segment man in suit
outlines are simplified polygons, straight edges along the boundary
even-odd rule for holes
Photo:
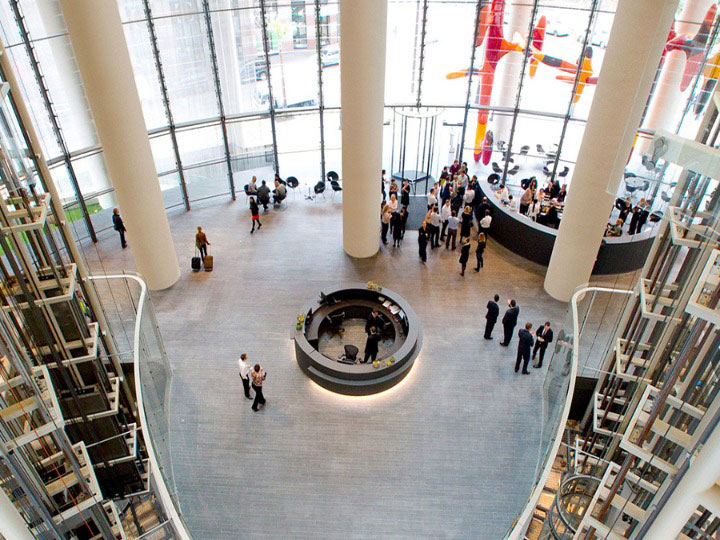
[[[553,342],[553,333],[550,322],[548,321],[536,331],[536,340],[532,355],[533,363],[539,350],[539,363],[533,367],[541,368],[543,363],[545,352],[549,343]]]
[[[497,303],[499,300],[499,295],[495,294],[494,296],[494,300],[489,301],[487,305],[486,323],[484,335],[484,339],[492,339],[491,335],[499,315],[499,307]]]
[[[509,299],[508,304],[509,308],[505,312],[502,322],[504,330],[504,341],[500,344],[503,346],[508,346],[512,337],[512,334],[516,325],[520,310],[514,299]]]
[[[374,362],[376,359],[378,352],[380,339],[380,335],[375,327],[371,327],[370,332],[367,338],[364,354],[364,358],[363,362],[366,363],[369,361]]]
[[[373,327],[379,330],[379,329],[383,328],[383,322],[381,318],[377,309],[373,309],[371,314],[367,320],[365,327],[366,334],[370,334]]]
[[[523,364],[522,370],[522,374],[529,374],[527,369],[530,358],[531,349],[532,349],[534,341],[533,334],[531,333],[532,323],[527,322],[524,328],[518,332],[519,340],[517,356],[515,367],[515,372],[517,373],[520,367],[521,359]]]

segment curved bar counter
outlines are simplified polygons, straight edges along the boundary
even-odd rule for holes
[[[498,200],[487,181],[483,181],[479,187],[493,209],[490,235],[502,245],[513,252],[531,261],[547,266],[549,263],[558,229],[539,224],[524,216],[509,210]],[[646,231],[632,236],[604,237],[592,273],[604,275],[623,273],[637,270],[643,266],[655,237],[654,228],[648,226]]]
[[[302,328],[295,331],[295,348],[298,365],[314,382],[333,392],[349,395],[367,395],[377,393],[392,387],[402,380],[409,372],[422,344],[422,331],[419,318],[407,301],[397,294],[384,288],[379,291],[368,288],[366,284],[352,284],[346,287],[323,290],[324,300],[314,300],[304,305],[301,312],[305,317]],[[346,320],[366,320],[373,309],[377,309],[381,317],[387,321],[382,333],[387,337],[393,337],[393,343],[382,355],[378,355],[379,367],[375,367],[371,364],[347,364],[325,355],[317,350],[322,334],[339,325],[332,320],[341,315]],[[351,343],[359,348],[358,359],[362,359],[364,343]],[[394,361],[388,365],[388,360],[394,357]]]

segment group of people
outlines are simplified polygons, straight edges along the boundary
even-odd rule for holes
[[[532,331],[533,324],[527,321],[523,328],[518,331],[519,342],[515,367],[516,374],[522,365],[522,374],[529,374],[528,367],[531,356],[534,368],[541,368],[548,345],[553,341],[553,332],[550,321],[538,326],[537,331]],[[507,299],[508,307],[502,319],[504,339],[500,346],[509,346],[514,330],[517,325],[520,309],[515,299]],[[487,303],[486,324],[484,334],[486,340],[492,340],[492,332],[499,316],[500,309],[498,303],[500,296],[495,294],[493,299]],[[539,357],[539,362],[535,363],[536,357]]]
[[[547,185],[539,189],[537,178],[533,176],[522,180],[520,185],[522,192],[519,201],[519,208],[505,184],[500,184],[495,192],[496,197],[512,211],[516,211],[541,224],[556,228],[560,225],[560,219],[559,215],[562,211],[567,192],[567,184],[562,185],[556,180],[550,180]]]
[[[640,234],[650,215],[651,205],[644,197],[635,205],[632,204],[630,197],[623,198],[618,198],[615,203],[615,207],[619,212],[617,220],[613,223],[608,223],[604,236],[611,236],[618,237],[622,235],[625,222],[629,220],[629,226],[628,235]]]
[[[287,196],[287,186],[285,181],[280,178],[276,173],[274,182],[275,188],[271,191],[265,180],[262,180],[260,186],[257,185],[257,179],[254,175],[245,189],[249,197],[249,206],[251,214],[252,227],[250,233],[254,234],[256,223],[258,230],[263,226],[260,220],[260,205],[266,213],[272,197],[272,201],[274,205],[280,205]]]
[[[239,370],[239,374],[243,384],[244,394],[247,399],[253,399],[250,393],[251,388],[255,395],[252,406],[252,410],[257,412],[260,406],[267,404],[263,394],[263,385],[268,375],[259,364],[250,365],[247,354],[243,353],[238,361]]]

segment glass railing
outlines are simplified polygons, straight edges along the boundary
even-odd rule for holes
[[[530,495],[525,505],[505,535],[506,540],[521,540],[528,526],[539,498],[551,472],[561,443],[569,414],[577,376],[582,373],[595,378],[602,369],[602,361],[613,340],[617,313],[622,310],[622,301],[633,291],[592,286],[583,286],[576,289],[571,299],[569,307],[561,328],[555,330],[556,335],[543,386],[543,407],[541,437],[536,472]],[[621,298],[612,310],[607,309],[611,304],[609,296]],[[602,328],[610,328],[613,332],[601,334]],[[583,362],[579,362],[582,348]],[[609,323],[607,317],[614,317]],[[591,357],[587,354],[594,351]]]
[[[116,345],[122,363],[133,362],[138,413],[149,461],[150,485],[161,502],[168,521],[160,526],[167,532],[168,526],[172,528],[172,537],[187,540],[191,538],[182,517],[174,478],[169,439],[169,403],[172,373],[145,282],[140,275],[129,272],[114,275],[94,275],[90,277],[102,306],[109,330]]]

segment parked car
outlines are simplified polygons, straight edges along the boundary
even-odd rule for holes
[[[327,67],[335,65],[339,65],[340,61],[340,53],[338,45],[331,45],[322,49],[321,53],[321,57],[322,67]]]
[[[261,81],[267,79],[267,66],[264,58],[259,57],[253,60],[244,63],[241,69],[240,76],[242,83],[248,83],[254,81]]]

